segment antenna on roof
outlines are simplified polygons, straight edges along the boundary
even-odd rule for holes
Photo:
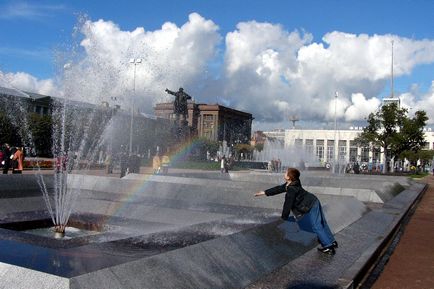
[[[394,98],[394,72],[393,68],[394,62],[394,57],[393,50],[394,42],[392,39],[391,44],[391,50],[392,48],[391,55],[391,98]]]

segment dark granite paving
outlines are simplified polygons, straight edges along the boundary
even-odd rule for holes
[[[386,238],[395,228],[418,194],[417,190],[424,186],[420,186],[416,188],[404,192],[388,204],[381,208],[374,209],[352,224],[335,235],[335,237],[339,244],[336,255],[332,256],[323,254],[314,249],[311,250],[305,254],[246,287],[248,289],[262,289],[315,288],[340,288],[344,287],[355,278],[358,273],[362,271],[366,263],[368,263],[372,255],[377,254],[377,249],[382,247]]]
[[[257,208],[248,212],[246,208],[233,206],[221,206],[209,204],[210,207],[219,208],[234,213],[233,217],[220,220],[181,227],[170,224],[150,222],[140,220],[90,214],[72,215],[71,219],[75,222],[102,223],[101,232],[95,235],[87,236],[66,240],[58,240],[51,238],[29,234],[24,231],[28,226],[40,226],[46,223],[50,223],[46,212],[29,212],[12,214],[4,217],[0,222],[0,262],[16,265],[64,277],[71,277],[136,260],[142,258],[156,255],[248,229],[277,219],[275,215],[270,215],[270,209],[261,210]],[[235,213],[240,214],[253,221],[244,223],[239,221]],[[159,232],[143,234],[143,232],[158,230]],[[46,217],[40,221],[39,217]]]

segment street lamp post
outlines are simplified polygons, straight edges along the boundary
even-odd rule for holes
[[[129,63],[134,64],[134,68],[133,87],[133,94],[131,102],[131,117],[130,128],[129,147],[129,155],[132,155],[133,132],[134,116],[134,100],[136,92],[135,90],[136,88],[136,67],[137,65],[142,63],[142,59],[140,58],[131,58],[129,62]]]

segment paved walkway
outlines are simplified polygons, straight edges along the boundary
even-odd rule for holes
[[[434,176],[428,176],[423,179],[429,186],[417,207],[414,214],[405,228],[399,242],[379,278],[374,284],[373,289],[400,289],[404,288],[413,289],[434,289]]]
[[[429,186],[405,228],[404,232],[383,271],[372,287],[374,289],[434,289],[434,176],[427,176],[422,181],[428,183]],[[102,175],[114,177],[119,177],[120,172],[117,170],[112,174],[106,174],[105,170],[102,169],[98,170],[91,170],[86,173],[96,175]],[[148,167],[141,167],[140,173],[152,173],[152,168]],[[51,169],[43,172],[46,173],[52,173]],[[31,171],[26,171],[22,173],[35,173]]]

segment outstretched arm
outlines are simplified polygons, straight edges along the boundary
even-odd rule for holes
[[[175,92],[172,91],[166,88],[165,91],[166,93],[170,94],[175,95]]]
[[[265,192],[263,191],[258,191],[260,192],[256,192],[254,195],[255,197],[264,196],[265,196]]]

